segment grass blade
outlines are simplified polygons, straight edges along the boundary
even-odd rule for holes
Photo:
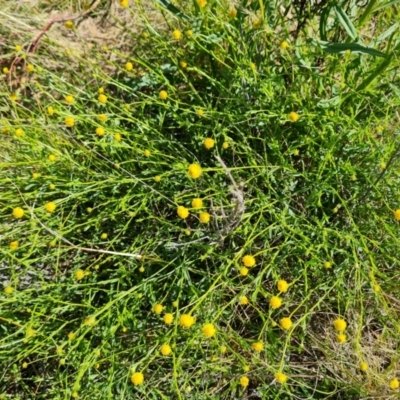
[[[341,7],[337,5],[338,6],[334,6],[334,9],[339,21],[346,31],[351,38],[351,39],[356,40],[358,36],[355,26],[353,24],[350,19]]]
[[[191,18],[184,13],[178,8],[168,0],[155,0],[156,2],[157,3],[179,18],[181,18],[191,21]]]
[[[336,54],[342,53],[346,51],[346,50],[350,50],[351,52],[356,53],[365,54],[373,56],[386,58],[387,56],[386,54],[375,49],[367,47],[357,43],[334,43],[312,40],[313,44],[321,47],[325,51],[329,53]]]

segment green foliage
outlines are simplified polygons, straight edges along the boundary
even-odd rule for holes
[[[47,35],[37,53],[13,50],[30,38],[9,37],[1,66],[9,69],[1,81],[1,128],[0,275],[5,290],[0,294],[0,359],[4,369],[0,390],[6,398],[42,398],[233,399],[253,394],[265,399],[390,397],[389,381],[400,373],[399,355],[395,351],[399,328],[397,269],[399,234],[398,148],[395,116],[399,106],[396,16],[378,2],[366,9],[335,3],[301,13],[301,1],[292,9],[291,2],[242,1],[235,11],[227,1],[170,2],[158,0],[153,5],[163,13],[164,25],[143,5],[119,10],[140,20],[146,29],[139,33],[124,25],[135,49],[89,46],[77,34],[75,46],[61,48]],[[338,316],[347,320],[347,342],[340,344],[332,323]],[[364,31],[371,13],[377,17],[373,42]],[[182,328],[179,318],[186,313],[195,316],[195,325]],[[187,172],[190,164],[200,164],[203,173],[196,179]],[[136,387],[131,381],[132,372],[143,372],[144,382]],[[217,334],[208,338],[201,328],[212,322]],[[283,306],[274,308],[269,304],[272,296],[282,298]],[[163,343],[171,346],[172,354],[164,357],[159,351]],[[291,318],[292,328],[285,330],[279,325],[282,318]],[[188,208],[188,218],[178,218],[178,206]],[[287,292],[277,290],[281,279],[290,284]],[[169,325],[162,320],[165,313],[173,313],[174,321]],[[280,371],[289,379],[281,384],[274,377]],[[204,200],[201,209],[191,205],[194,197]],[[255,266],[248,265],[245,254],[255,257]],[[249,377],[249,387],[241,387],[242,376]],[[359,371],[362,360],[370,365],[366,372]],[[254,342],[263,342],[263,350],[255,351]],[[301,29],[293,29],[294,22],[301,22]],[[153,307],[162,304],[161,314]]]

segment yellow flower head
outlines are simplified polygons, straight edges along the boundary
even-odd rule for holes
[[[17,94],[13,93],[10,95],[11,102],[12,101],[17,101],[18,99],[18,98]]]
[[[73,29],[74,25],[75,24],[71,21],[66,21],[65,23],[65,27],[68,29]]]
[[[118,133],[117,132],[114,136],[114,140],[117,142],[120,142],[122,139],[122,135]]]
[[[131,382],[136,386],[141,385],[144,381],[144,375],[140,372],[136,372],[132,374],[131,378]]]
[[[151,153],[147,148],[144,152],[144,156],[149,157],[150,157]]]
[[[166,100],[168,98],[168,94],[165,90],[161,90],[159,93],[159,98],[162,100]]]
[[[189,211],[186,207],[182,206],[178,206],[177,211],[178,216],[182,219],[186,219],[189,215]]]
[[[161,180],[161,176],[160,175],[156,175],[154,178],[154,179],[156,182],[160,182]]]
[[[107,115],[105,114],[100,114],[99,113],[98,118],[101,122],[105,122],[107,119]]]
[[[245,372],[249,372],[250,370],[250,366],[246,365],[243,366],[243,371]]]
[[[328,261],[324,263],[324,267],[328,269],[332,267],[332,263]]]
[[[216,335],[216,329],[215,327],[212,323],[208,323],[204,325],[202,329],[202,332],[205,337],[210,338]]]
[[[100,94],[98,97],[98,101],[103,104],[105,104],[107,101],[107,96],[103,94]]]
[[[225,346],[221,346],[220,348],[220,352],[221,354],[225,354],[227,351],[227,347]]]
[[[240,275],[243,276],[247,276],[249,271],[248,268],[244,267],[242,267],[239,272],[240,272]]]
[[[204,8],[207,4],[207,0],[196,0],[197,4],[199,7],[200,8]]]
[[[22,46],[20,45],[16,45],[15,47],[15,51],[18,52],[22,50]]]
[[[193,35],[193,31],[191,30],[187,30],[189,31],[186,31],[187,36],[191,38]]]
[[[90,327],[95,325],[96,321],[96,320],[94,316],[89,316],[85,318],[84,323],[85,325]]]
[[[49,202],[45,204],[45,208],[47,212],[51,213],[55,211],[56,207],[56,204],[53,202]]]
[[[347,324],[345,320],[340,318],[338,318],[334,320],[333,323],[334,328],[338,331],[341,332],[345,330],[347,326]]]
[[[131,62],[127,62],[125,65],[125,69],[128,71],[132,71],[133,69],[133,64]]]
[[[103,136],[105,133],[105,129],[102,127],[97,127],[96,130],[96,134],[99,136]]]
[[[245,296],[241,296],[239,300],[239,304],[242,305],[248,305],[249,303],[249,299]]]
[[[394,213],[394,218],[397,220],[395,221],[400,221],[400,209],[396,209]]]
[[[339,343],[345,343],[347,340],[347,336],[345,334],[341,333],[339,334],[338,335],[337,333],[336,338]]]
[[[289,120],[294,123],[298,121],[300,116],[299,115],[298,113],[294,112],[290,112],[288,116]]]
[[[209,149],[213,148],[215,144],[215,140],[211,138],[206,138],[203,143],[204,147],[209,150]]]
[[[188,314],[183,314],[180,318],[180,325],[184,328],[190,328],[195,322],[195,321],[194,317]]]
[[[54,162],[56,160],[56,156],[52,154],[48,156],[48,160],[51,162]]]
[[[181,67],[181,68],[185,69],[187,66],[187,62],[186,62],[182,60],[182,61],[179,62],[179,63]]]
[[[10,249],[13,250],[14,250],[18,249],[19,245],[18,241],[14,241],[10,242]]]
[[[277,287],[280,292],[285,293],[288,291],[289,286],[287,282],[288,281],[283,280],[279,280],[277,283]]]
[[[157,303],[157,305],[156,303],[153,307],[153,312],[157,314],[161,314],[161,313],[163,309],[164,308],[162,304]]]
[[[285,49],[289,48],[289,43],[287,41],[283,41],[280,45],[280,49],[283,50],[287,50]]]
[[[204,110],[200,108],[196,110],[196,113],[198,117],[203,117],[204,115]]]
[[[35,172],[35,173],[32,174],[32,178],[34,179],[38,179],[40,176],[40,174]]]
[[[67,334],[69,340],[71,341],[75,339],[76,338],[76,334],[72,332],[70,332],[69,334],[68,332],[68,336]]]
[[[249,385],[249,378],[246,376],[242,376],[240,379],[240,385],[245,388]]]
[[[253,27],[256,29],[260,27],[261,23],[260,19],[255,19],[253,22]]]
[[[230,9],[228,15],[229,13],[229,17],[233,19],[236,18],[237,14],[237,10],[233,8],[234,9]]]
[[[172,353],[172,349],[171,349],[170,345],[166,344],[163,344],[160,349],[160,351],[163,356],[167,356],[171,354]]]
[[[18,137],[19,137],[23,136],[24,132],[22,129],[23,128],[17,128],[15,132],[15,136]]]
[[[200,222],[203,223],[209,223],[211,216],[208,212],[201,212],[199,216]]]
[[[275,375],[275,378],[277,382],[281,383],[285,383],[287,380],[287,376],[281,372],[277,372]]]
[[[85,274],[83,270],[80,269],[75,272],[75,276],[76,280],[80,280],[84,278]]]
[[[36,335],[36,331],[32,328],[27,328],[26,333],[25,331],[26,335],[27,338],[32,337]]]
[[[250,268],[254,266],[256,262],[254,256],[250,255],[246,255],[242,258],[242,262],[246,267]]]
[[[172,33],[173,38],[176,40],[180,40],[182,36],[182,32],[181,31],[176,29],[176,31],[175,29]]]
[[[69,104],[72,104],[74,101],[74,97],[70,95],[68,95],[65,97],[65,101]]]
[[[192,204],[192,208],[197,209],[199,209],[203,207],[203,203],[202,199],[198,198],[194,198],[192,201],[191,206]]]
[[[367,363],[365,362],[361,362],[359,367],[361,371],[365,372],[368,368],[369,367]]]
[[[34,70],[34,66],[30,64],[26,67],[27,72],[33,72]]]
[[[6,295],[11,295],[14,289],[10,286],[6,286],[8,287],[5,287],[4,291]]]
[[[252,348],[257,352],[261,352],[264,348],[264,347],[263,343],[259,341],[260,342],[255,342],[252,344]]]
[[[280,320],[280,326],[285,330],[289,330],[292,326],[293,324],[290,318],[289,317],[285,317]]]
[[[22,218],[24,214],[24,210],[21,207],[17,207],[13,209],[13,213],[12,213],[14,217],[14,218],[19,219],[21,219]]]
[[[107,239],[108,235],[107,233],[102,233],[101,238],[102,239],[104,240]]]
[[[163,320],[166,325],[171,325],[174,319],[174,318],[173,314],[169,313],[167,313],[163,316]]]
[[[225,142],[227,141],[223,142],[222,147],[224,149],[228,149],[229,147],[229,142]]]
[[[120,0],[120,6],[124,8],[128,7],[129,5],[129,0]]]
[[[396,378],[392,379],[389,383],[389,387],[393,390],[398,389],[400,384],[399,385],[399,380]]]
[[[276,309],[280,307],[281,307],[282,303],[282,299],[276,296],[272,296],[269,303],[271,307],[271,308]]]
[[[59,364],[60,365],[65,365],[66,361],[65,359],[60,359]]]
[[[68,127],[73,127],[75,123],[75,121],[73,117],[66,117],[65,120],[65,125]]]
[[[202,168],[197,164],[190,164],[188,168],[188,172],[190,177],[194,179],[196,179],[200,177],[202,173]]]

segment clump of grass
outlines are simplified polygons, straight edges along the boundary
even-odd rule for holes
[[[2,54],[1,136],[1,277],[4,289],[0,297],[1,316],[0,359],[5,367],[0,388],[5,397],[36,398],[245,398],[252,395],[262,398],[309,398],[373,396],[388,398],[395,392],[400,360],[395,348],[399,329],[397,270],[399,204],[398,199],[396,112],[399,104],[394,25],[396,19],[391,7],[343,10],[338,4],[305,10],[286,1],[267,6],[261,1],[233,4],[211,1],[163,3],[164,24],[153,24],[139,2],[134,9],[123,3],[113,18],[134,41],[135,53],[110,46],[86,46],[84,55],[55,45],[49,32],[35,52],[19,38],[10,35]],[[128,14],[140,21],[144,29],[137,33],[124,24]],[[366,33],[373,15],[376,40],[371,40]]]

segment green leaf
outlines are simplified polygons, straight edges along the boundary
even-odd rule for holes
[[[378,44],[385,40],[388,37],[398,30],[399,26],[399,23],[395,23],[388,29],[380,35],[377,39],[373,41],[374,44]]]
[[[329,7],[325,7],[321,13],[319,28],[321,40],[327,41],[327,23],[328,19],[331,9],[331,7],[327,6]]]
[[[350,50],[351,52],[356,53],[366,54],[374,56],[386,58],[387,56],[386,54],[372,48],[367,47],[356,43],[334,43],[319,41],[312,39],[312,43],[321,47],[325,52],[336,54],[345,52],[346,50]]]
[[[358,36],[357,32],[355,27],[347,15],[344,11],[340,6],[336,5],[335,7],[334,5],[334,9],[339,21],[342,25],[350,37],[354,40],[356,40]]]
[[[387,7],[397,4],[399,4],[400,2],[400,0],[393,0],[391,1],[390,1],[384,4],[380,5],[373,9],[373,12],[375,12],[384,8]]]
[[[391,55],[391,56],[382,61],[367,77],[357,88],[356,90],[359,91],[366,89],[373,81],[387,69],[391,62],[392,61],[393,55]]]
[[[175,14],[177,17],[185,19],[189,21],[191,21],[191,18],[187,15],[184,13],[168,0],[155,0],[156,2],[173,14]]]

